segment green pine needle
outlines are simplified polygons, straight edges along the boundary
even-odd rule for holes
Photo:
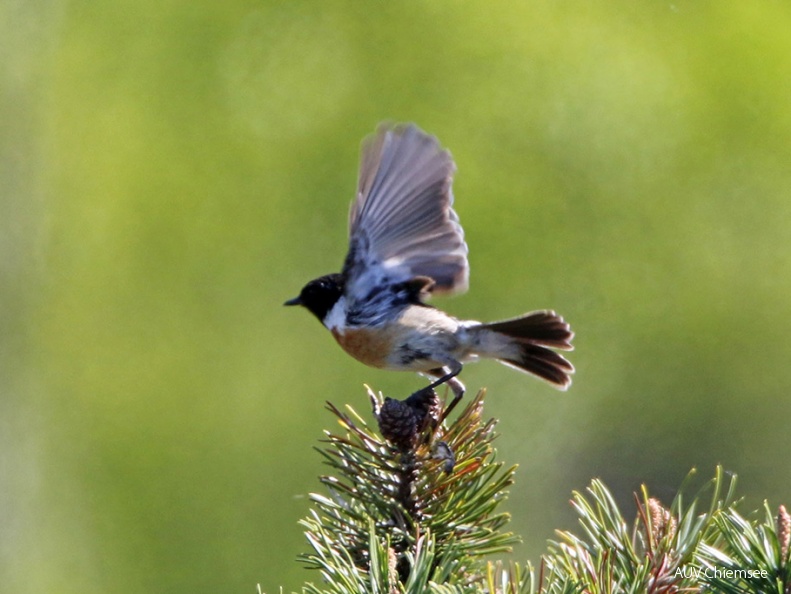
[[[377,592],[386,566],[397,579],[398,588],[413,588],[412,584],[445,583],[465,588],[481,580],[481,572],[486,566],[482,556],[509,551],[517,538],[500,529],[508,523],[508,515],[497,511],[513,481],[514,467],[506,468],[493,457],[494,421],[484,421],[481,416],[484,392],[480,392],[468,405],[453,424],[430,431],[408,453],[383,439],[350,406],[343,411],[328,403],[328,408],[337,418],[343,431],[339,434],[326,432],[323,447],[318,450],[332,473],[320,479],[327,490],[327,494],[310,494],[314,509],[302,523],[313,551],[301,557],[307,566],[320,570],[325,581],[335,587],[338,580],[344,588],[361,587],[361,576],[368,576],[369,588],[361,591]],[[446,443],[456,458],[450,473],[445,471],[446,461],[437,458],[433,449],[438,441]],[[343,569],[331,570],[333,561],[346,565]],[[388,591],[400,591],[391,583]],[[386,555],[377,547],[385,547]]]
[[[312,509],[302,523],[311,550],[300,558],[309,567],[317,570],[321,584],[306,583],[302,594],[476,594],[681,594],[687,592],[726,594],[791,594],[791,517],[782,505],[774,516],[766,503],[761,514],[743,516],[737,511],[736,478],[717,467],[714,478],[687,501],[692,472],[668,508],[652,497],[645,486],[635,495],[636,517],[628,521],[610,491],[601,480],[593,480],[587,490],[573,493],[572,504],[579,518],[580,531],[557,531],[557,541],[551,542],[536,573],[532,566],[485,561],[485,556],[508,551],[518,538],[504,530],[510,517],[498,510],[514,480],[515,468],[496,462],[494,420],[483,420],[483,394],[481,390],[450,426],[431,426],[429,415],[419,435],[393,445],[351,408],[326,405],[342,427],[339,433],[327,432],[319,451],[330,472],[320,478],[325,492],[311,494]],[[397,409],[390,421],[397,425],[406,409]],[[382,410],[382,396],[372,396],[375,411]]]

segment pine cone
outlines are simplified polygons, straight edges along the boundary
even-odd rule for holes
[[[411,395],[403,402],[410,406],[414,412],[418,423],[418,429],[422,429],[427,420],[428,420],[432,427],[438,424],[442,414],[442,404],[436,392],[432,389],[425,388]]]
[[[783,504],[779,506],[777,519],[778,531],[778,540],[781,547],[781,559],[785,562],[789,554],[789,547],[791,544],[791,517]]]
[[[384,437],[400,448],[409,449],[413,447],[417,439],[419,426],[419,420],[414,408],[405,401],[400,401],[386,397],[377,416],[380,431]]]

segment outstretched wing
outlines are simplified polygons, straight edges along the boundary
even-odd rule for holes
[[[436,293],[456,293],[465,291],[468,286],[469,268],[467,258],[468,251],[458,217],[452,208],[453,198],[451,188],[455,165],[449,152],[441,148],[436,138],[427,134],[414,125],[383,125],[363,143],[357,195],[351,206],[349,226],[350,246],[344,267],[347,294],[356,300],[364,300],[373,288],[389,284],[406,282],[416,277],[428,277],[434,281],[434,285],[426,285],[426,290]]]

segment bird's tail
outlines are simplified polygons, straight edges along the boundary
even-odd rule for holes
[[[574,371],[573,364],[552,349],[573,350],[571,342],[574,335],[569,326],[555,311],[544,310],[529,313],[519,317],[493,323],[477,325],[470,328],[481,355],[494,358],[507,365],[539,377],[559,389],[566,390],[571,383],[571,375]]]

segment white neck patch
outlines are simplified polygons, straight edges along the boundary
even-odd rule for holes
[[[346,300],[345,296],[341,296],[336,302],[327,314],[322,322],[328,330],[333,330],[342,331],[346,325]]]

